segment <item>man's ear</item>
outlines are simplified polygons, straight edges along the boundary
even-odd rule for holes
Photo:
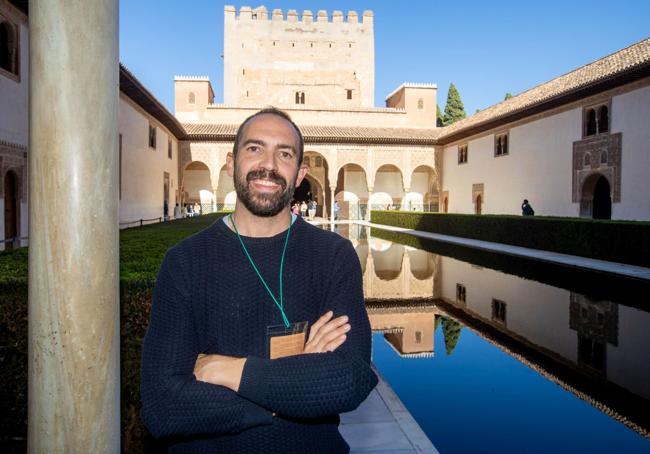
[[[309,169],[305,164],[301,164],[299,168],[295,186],[296,188],[299,187],[303,180],[307,174]]]
[[[227,174],[231,177],[235,176],[234,175],[234,162],[235,158],[232,152],[228,152],[227,154],[226,161]]]

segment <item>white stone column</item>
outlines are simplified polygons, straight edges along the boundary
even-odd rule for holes
[[[368,192],[367,205],[366,216],[366,220],[369,221],[371,220],[371,199],[374,187],[369,187],[367,188]]]
[[[331,189],[330,211],[330,217],[331,223],[333,226],[334,220],[334,211],[335,193],[335,189]]]
[[[29,237],[29,319],[28,452],[33,453],[118,453],[120,449],[119,314],[118,172],[117,161],[119,75],[118,58],[118,0],[31,0],[29,7],[30,36]]]

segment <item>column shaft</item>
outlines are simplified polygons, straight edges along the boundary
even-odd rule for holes
[[[119,81],[118,52],[118,0],[31,0],[30,5],[30,77],[29,194],[29,322],[28,451],[32,453],[68,452],[73,453],[116,453],[120,451],[119,334],[119,279],[118,180],[117,157]]]

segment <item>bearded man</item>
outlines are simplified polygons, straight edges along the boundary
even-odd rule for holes
[[[302,163],[304,144],[301,132],[286,113],[271,107],[248,117],[239,128],[232,151],[227,158],[228,174],[233,177],[237,195],[235,211],[202,231],[168,250],[156,280],[150,325],[144,340],[142,366],[142,419],[155,437],[169,437],[169,452],[280,453],[345,453],[350,449],[338,431],[339,413],[354,410],[377,384],[377,378],[370,366],[370,328],[363,300],[360,263],[350,242],[334,233],[314,227],[290,212],[289,203],[308,170]]]

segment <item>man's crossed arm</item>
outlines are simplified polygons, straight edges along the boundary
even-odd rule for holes
[[[241,358],[215,354],[199,354],[194,369],[194,374],[197,380],[211,384],[224,386],[236,392],[238,391],[247,358]],[[333,319],[333,312],[329,311],[321,317],[310,329],[309,336],[305,345],[304,354],[333,352],[346,341],[346,333],[350,331],[351,326],[348,322],[348,317],[344,315]]]

